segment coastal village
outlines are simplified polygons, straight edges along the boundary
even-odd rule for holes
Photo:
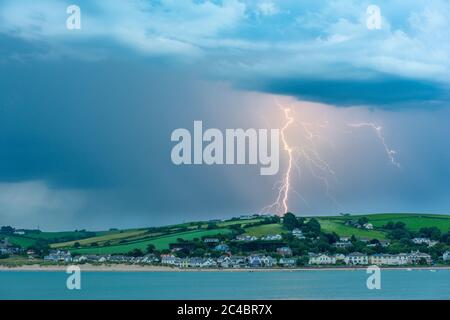
[[[163,250],[156,249],[153,245],[149,245],[146,251],[136,249],[128,253],[120,254],[83,254],[76,250],[81,246],[76,242],[73,250],[48,248],[48,250],[39,252],[34,247],[24,248],[11,244],[6,236],[0,239],[0,265],[3,257],[12,256],[26,257],[30,263],[38,263],[42,265],[87,264],[96,265],[111,265],[115,264],[163,266],[182,269],[236,269],[283,268],[358,267],[372,265],[395,267],[432,266],[450,264],[450,251],[445,241],[447,235],[440,235],[441,238],[424,236],[430,230],[424,229],[417,233],[406,233],[404,225],[389,223],[383,227],[391,231],[388,240],[367,239],[353,236],[340,236],[323,232],[315,219],[311,219],[307,222],[290,214],[279,221],[288,232],[269,234],[259,236],[247,234],[235,227],[236,232],[227,235],[207,236],[190,240],[178,239]],[[365,219],[352,220],[345,223],[356,229],[373,230],[374,226]],[[258,223],[263,226],[273,222],[276,217],[270,217],[270,221],[265,218]],[[23,236],[26,231],[14,230],[11,236]],[[396,239],[396,234],[401,234],[401,239]],[[404,234],[415,236],[407,239]],[[251,218],[240,217],[244,221]],[[402,249],[410,249],[400,252],[395,252]]]

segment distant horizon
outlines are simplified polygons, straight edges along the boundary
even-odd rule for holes
[[[40,225],[38,229],[28,228],[24,228],[12,225],[8,225],[17,230],[34,231],[51,232],[68,232],[78,230],[84,230],[90,232],[96,232],[107,231],[112,229],[123,230],[142,229],[156,227],[172,226],[181,224],[199,222],[207,222],[217,220],[222,220],[226,221],[243,216],[258,216],[262,217],[267,216],[278,216],[281,218],[285,215],[281,216],[274,214],[245,214],[237,216],[218,218],[207,220],[195,220],[183,221],[176,223],[165,224],[151,225],[128,227],[123,228],[121,227],[110,227],[103,229],[76,228],[72,229],[52,229],[54,230],[47,229],[43,229]],[[356,213],[343,213],[324,215],[298,215],[293,212],[297,217],[315,218],[313,217],[325,217],[342,216],[346,215],[355,216],[381,215],[385,214],[416,215],[450,215],[450,213],[435,213],[413,212],[398,212]]]

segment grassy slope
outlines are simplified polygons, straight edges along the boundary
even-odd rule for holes
[[[188,223],[170,226],[169,229],[171,234],[159,236],[158,234],[148,234],[146,229],[133,229],[118,231],[111,231],[97,232],[95,237],[53,244],[53,248],[69,248],[74,251],[86,254],[103,253],[107,254],[114,253],[126,253],[134,249],[145,250],[149,244],[153,244],[159,249],[167,249],[170,243],[175,243],[178,238],[190,240],[204,236],[231,232],[227,227],[234,224],[241,224],[243,228],[247,224],[257,222],[262,219],[252,219],[250,220],[239,220],[218,222],[219,229],[211,230],[202,229],[189,231],[176,231],[183,227],[196,228],[198,224],[203,226],[201,222],[192,224]],[[403,214],[373,214],[369,215],[363,215],[316,217],[325,232],[335,232],[341,236],[349,236],[353,235],[363,238],[376,238],[381,240],[386,238],[386,233],[382,230],[364,230],[345,225],[346,220],[353,220],[365,216],[378,229],[390,221],[394,222],[401,221],[405,223],[408,229],[417,231],[422,227],[437,226],[442,232],[447,232],[450,227],[450,215]],[[87,234],[79,232],[51,232],[29,233],[25,236],[8,236],[11,243],[25,247],[31,246],[39,238],[50,240],[65,237],[76,237],[81,238]],[[260,237],[266,235],[287,232],[279,223],[245,228],[247,234]],[[73,244],[77,241],[83,246],[88,246],[94,242],[98,243],[99,247],[89,247],[73,250]],[[120,240],[126,240],[127,243],[119,244]],[[107,246],[103,246],[106,241],[112,243]]]
[[[84,248],[73,250],[71,250],[75,253],[84,254],[114,254],[127,253],[135,249],[139,249],[145,252],[149,244],[153,244],[156,248],[160,250],[164,249],[168,249],[170,243],[176,243],[178,238],[181,238],[185,240],[191,240],[195,238],[200,238],[203,236],[216,235],[220,233],[225,234],[230,232],[230,230],[225,228],[220,229],[192,231],[182,232],[174,234],[152,238],[152,239],[119,245],[112,246]]]
[[[127,230],[122,232],[118,231],[112,232],[108,234],[103,235],[79,240],[72,241],[53,244],[50,246],[53,248],[69,247],[73,246],[77,241],[82,246],[87,246],[95,242],[100,245],[108,241],[112,242],[113,241],[119,241],[125,239],[131,239],[146,234],[148,230],[144,229],[142,230]]]
[[[29,238],[13,235],[0,235],[0,239],[7,238],[8,238],[8,240],[12,245],[19,246],[23,248],[27,248],[35,244],[36,240],[31,238]]]
[[[346,226],[343,221],[332,220],[324,219],[319,219],[319,221],[323,230],[324,231],[329,233],[334,232],[341,236],[345,236],[349,237],[353,235],[360,238],[366,238],[370,239],[375,238],[379,240],[383,240],[386,238],[386,234],[382,231],[374,230],[367,230],[355,228],[350,226]]]
[[[417,231],[423,227],[428,227],[435,226],[443,232],[447,232],[450,227],[450,216],[446,215],[435,215],[413,214],[409,215],[387,214],[381,214],[379,215],[374,215],[368,216],[371,223],[376,227],[381,227],[390,221],[394,222],[401,221],[405,223],[407,228],[413,231]]]
[[[278,224],[274,223],[276,224],[268,224],[252,227],[246,228],[245,230],[247,235],[250,235],[259,237],[271,234],[280,234],[288,231],[281,226],[283,225]]]

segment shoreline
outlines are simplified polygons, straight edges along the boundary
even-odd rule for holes
[[[81,271],[92,272],[283,272],[306,271],[351,271],[366,270],[368,266],[350,267],[325,267],[321,268],[313,267],[287,268],[235,268],[228,269],[210,268],[188,268],[184,269],[165,266],[152,266],[130,265],[123,264],[111,265],[100,265],[85,264],[81,265],[75,265],[80,267]],[[34,264],[30,265],[12,266],[0,265],[0,272],[7,271],[47,271],[52,272],[61,271],[65,271],[69,265],[42,265]],[[379,268],[383,270],[450,270],[450,266],[440,266],[432,267],[428,266],[420,267],[416,266],[408,267],[403,266],[399,267],[388,266]]]

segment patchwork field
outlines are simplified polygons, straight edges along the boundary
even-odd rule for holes
[[[155,237],[147,240],[127,243],[127,244],[99,247],[93,247],[70,250],[76,253],[83,254],[120,254],[127,253],[135,249],[141,250],[145,252],[149,244],[155,245],[155,248],[159,250],[168,249],[170,243],[176,243],[178,238],[185,240],[192,240],[195,238],[200,238],[204,236],[210,236],[220,234],[225,234],[231,232],[230,230],[225,228],[209,230],[190,231],[177,233],[170,235]]]
[[[27,231],[25,235],[10,235],[0,234],[0,239],[7,237],[10,243],[26,248],[30,247],[43,240],[49,243],[52,248],[69,249],[74,253],[87,254],[125,254],[135,249],[139,249],[145,252],[150,244],[154,245],[158,250],[168,249],[170,243],[176,243],[179,239],[188,240],[221,234],[225,235],[231,233],[234,225],[239,224],[241,228],[244,228],[245,234],[260,237],[272,234],[280,234],[288,232],[281,223],[262,224],[257,226],[251,225],[263,221],[263,217],[249,219],[236,219],[224,221],[198,222],[192,222],[158,228],[148,228],[121,230],[98,231],[94,232],[86,231],[51,232]],[[404,214],[372,214],[368,215],[355,215],[325,216],[315,217],[321,225],[323,232],[334,232],[341,236],[349,237],[353,235],[359,238],[371,239],[375,238],[381,240],[386,239],[387,231],[382,227],[389,222],[403,222],[410,231],[417,231],[423,227],[435,226],[443,232],[447,232],[450,227],[450,215]],[[362,217],[366,217],[374,226],[374,230],[367,230],[344,224],[350,220],[357,220]]]

